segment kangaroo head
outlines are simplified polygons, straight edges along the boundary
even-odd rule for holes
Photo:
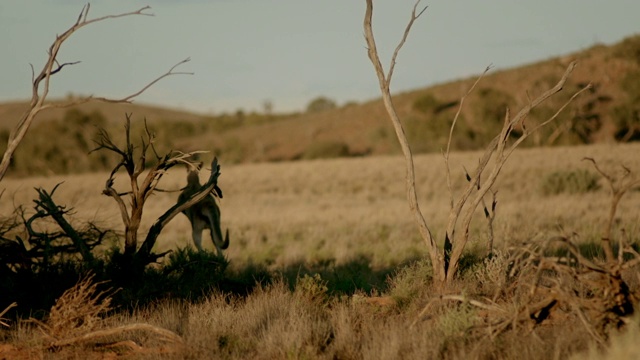
[[[199,187],[201,186],[199,176],[199,172],[203,164],[201,161],[199,164],[193,165],[188,166],[187,169],[188,174],[187,175],[187,188],[192,188]]]

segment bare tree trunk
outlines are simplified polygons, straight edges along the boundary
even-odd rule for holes
[[[149,260],[153,261],[151,251],[161,230],[173,217],[186,208],[201,200],[217,187],[217,180],[220,174],[217,159],[213,159],[211,177],[198,193],[171,208],[154,223],[140,249],[138,249],[138,233],[146,201],[154,192],[160,180],[166,171],[177,164],[184,164],[188,166],[195,166],[190,158],[201,151],[186,153],[171,151],[163,156],[158,155],[154,146],[154,136],[149,130],[145,122],[145,135],[141,139],[141,146],[135,146],[131,141],[130,128],[130,115],[126,115],[125,132],[126,143],[122,146],[116,145],[106,131],[101,130],[97,148],[92,151],[107,150],[117,154],[120,158],[120,162],[115,166],[105,184],[104,194],[114,199],[118,205],[125,229],[125,242],[124,255],[132,265],[146,265]],[[125,168],[129,179],[130,191],[123,193],[118,193],[114,187],[115,175],[121,168]],[[157,162],[147,170],[147,153],[151,150]],[[130,209],[126,206],[123,196],[128,196],[130,200]],[[146,174],[141,182],[138,181],[146,170]],[[135,149],[140,149],[140,153],[134,153]]]
[[[537,98],[532,100],[512,118],[507,107],[502,129],[487,147],[473,175],[467,174],[468,184],[454,205],[454,198],[451,185],[449,159],[451,139],[466,96],[471,92],[482,76],[476,82],[462,99],[450,129],[448,145],[444,155],[447,168],[446,176],[451,198],[451,206],[443,250],[439,250],[419,206],[415,185],[415,175],[412,154],[404,130],[394,107],[390,91],[390,84],[398,53],[404,44],[414,22],[427,8],[417,11],[419,0],[415,4],[402,38],[393,53],[388,72],[386,75],[378,55],[371,24],[373,9],[372,0],[365,0],[367,5],[364,22],[365,37],[368,47],[368,55],[373,65],[378,78],[384,104],[393,125],[405,159],[407,196],[408,202],[428,251],[433,268],[435,280],[441,284],[451,282],[456,275],[461,257],[470,236],[470,224],[478,205],[486,203],[484,198],[495,183],[504,165],[513,151],[527,138],[551,122],[580,94],[591,87],[591,84],[578,91],[551,117],[531,129],[527,129],[522,125],[531,110],[561,90],[575,67],[575,62],[571,63],[558,83]],[[485,214],[489,220],[488,226],[491,228],[496,201],[494,197],[491,211],[485,206]],[[522,126],[522,133],[516,140],[510,141],[513,129]],[[490,175],[484,180],[482,176],[488,168]],[[493,159],[492,168],[488,167]]]
[[[367,6],[364,22],[365,37],[368,47],[368,55],[373,65],[379,81],[379,85],[382,96],[383,102],[391,120],[405,158],[406,172],[406,190],[409,207],[413,215],[423,239],[428,249],[429,255],[434,268],[434,276],[438,281],[443,282],[446,276],[443,265],[444,259],[440,254],[435,240],[432,235],[428,225],[419,207],[415,185],[415,173],[413,159],[412,155],[404,129],[395,109],[390,91],[390,84],[397,55],[404,43],[414,22],[424,11],[416,14],[417,3],[414,7],[410,21],[405,30],[404,35],[400,43],[394,52],[389,70],[386,76],[380,61],[377,50],[372,28],[372,19],[373,7],[372,0],[366,0]]]

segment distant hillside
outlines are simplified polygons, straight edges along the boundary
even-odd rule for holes
[[[235,114],[213,117],[143,105],[119,105],[96,103],[81,105],[74,114],[61,110],[51,110],[42,114],[28,136],[31,146],[25,142],[23,159],[16,161],[15,172],[38,172],[38,165],[30,165],[29,170],[20,171],[20,166],[34,158],[46,158],[45,162],[56,161],[55,152],[62,149],[49,149],[50,156],[45,157],[35,144],[43,144],[38,138],[43,134],[50,139],[52,130],[67,131],[73,124],[85,128],[95,120],[112,131],[119,132],[125,112],[133,112],[135,122],[145,116],[159,136],[161,146],[184,150],[207,149],[228,162],[280,161],[306,158],[387,154],[398,151],[397,141],[380,99],[319,112],[283,115]],[[563,112],[561,117],[527,144],[531,146],[640,140],[640,36],[633,36],[611,46],[597,45],[583,51],[510,69],[489,72],[465,104],[454,141],[457,150],[470,150],[482,147],[494,136],[503,119],[506,106],[517,111],[532,98],[554,85],[572,60],[578,60],[579,64],[563,92],[531,114],[528,123],[534,123],[547,118],[578,89],[590,82],[594,85],[593,90],[582,96]],[[461,97],[476,79],[472,77],[395,95],[394,100],[415,152],[439,151],[445,144],[448,129]],[[7,125],[15,123],[26,104],[0,104],[0,128],[5,127],[0,137],[7,138]],[[77,171],[73,168],[49,166],[48,172]],[[74,136],[89,142],[91,134],[84,130]],[[75,157],[86,156],[87,144]],[[72,147],[74,141],[68,141],[66,147]],[[66,156],[75,156],[70,149]]]
[[[637,99],[640,95],[640,86],[633,87],[640,82],[640,37],[635,37],[613,46],[597,46],[578,53],[506,70],[491,72],[482,82],[466,103],[462,113],[463,120],[456,135],[458,149],[477,149],[495,134],[496,123],[501,124],[506,106],[514,110],[526,105],[529,96],[533,97],[555,84],[571,61],[577,59],[580,63],[562,94],[552,99],[532,115],[536,121],[551,115],[574,91],[590,82],[594,85],[593,91],[581,97],[565,111],[559,119],[536,139],[532,140],[532,145],[571,144],[614,141],[622,138],[631,130],[627,140],[638,139],[637,118],[621,119],[622,113],[634,113]],[[347,146],[349,154],[384,154],[397,151],[396,139],[381,101],[376,100],[325,112],[303,115],[274,123],[267,123],[249,128],[237,128],[221,134],[206,134],[191,140],[193,145],[232,142],[248,153],[243,157],[252,161],[288,159],[315,155],[312,150],[338,150],[341,144]],[[449,124],[454,115],[460,98],[476,79],[474,77],[395,95],[394,101],[414,148],[420,151],[438,151],[444,145]]]
[[[157,120],[170,119],[188,121],[200,121],[205,117],[183,110],[179,110],[164,108],[156,106],[140,104],[136,102],[131,104],[111,104],[99,102],[90,102],[72,108],[85,113],[99,112],[106,118],[112,121],[122,120],[125,113],[142,114],[149,120],[153,121]],[[28,102],[10,102],[6,103],[0,103],[0,129],[6,129],[15,125],[20,117],[28,106]],[[62,119],[64,115],[69,109],[53,108],[42,111],[36,118],[36,121],[45,121],[55,119]]]

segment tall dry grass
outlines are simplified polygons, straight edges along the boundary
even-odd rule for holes
[[[426,255],[405,200],[403,161],[398,157],[360,158],[226,166],[223,158],[220,185],[225,194],[221,204],[223,228],[230,227],[231,245],[227,252],[231,275],[253,267],[275,274],[315,265],[331,267],[322,277],[300,277],[297,282],[285,278],[256,288],[248,297],[215,293],[198,303],[168,301],[107,318],[107,324],[148,323],[180,334],[187,347],[160,354],[130,353],[130,358],[248,358],[425,359],[519,359],[564,358],[589,348],[589,337],[576,319],[558,318],[532,332],[520,327],[492,340],[476,328],[485,315],[482,310],[461,303],[437,302],[426,318],[417,316],[436,291],[430,287],[430,264],[420,260],[407,267],[398,265]],[[555,235],[577,233],[582,242],[600,238],[610,203],[606,188],[582,194],[544,195],[539,189],[545,175],[561,170],[590,169],[589,164],[580,160],[586,156],[595,158],[602,168],[615,169],[621,163],[632,169],[640,169],[639,144],[529,149],[519,150],[505,169],[498,187],[498,216],[494,224],[496,245],[500,249],[522,241],[542,242]],[[108,174],[88,174],[69,177],[6,179],[0,185],[6,189],[0,204],[0,214],[8,214],[19,203],[28,206],[35,193],[33,187],[51,188],[59,182],[66,181],[56,193],[56,203],[76,207],[75,221],[94,220],[113,228],[121,227],[118,210],[112,200],[100,194]],[[416,156],[418,190],[425,214],[440,239],[446,223],[448,201],[442,157],[438,155]],[[500,289],[500,278],[510,264],[497,257],[489,263],[469,262],[459,280],[449,292],[490,296]],[[388,298],[389,302],[368,302],[364,296],[348,296],[351,292],[331,293],[325,286],[326,276],[347,276],[339,281],[354,281],[365,269],[378,278],[363,281],[385,285],[373,288],[372,294]],[[640,192],[632,190],[620,204],[616,226],[627,229],[637,242]],[[191,241],[188,221],[181,216],[168,225],[158,241],[158,251],[185,246]],[[149,202],[141,229],[146,229],[152,221],[174,203],[178,193],[157,193]],[[465,183],[462,167],[473,168],[479,153],[456,153],[450,157],[457,190]],[[473,227],[474,239],[469,256],[486,251],[484,225],[481,220]],[[186,172],[178,169],[167,174],[162,189],[178,189],[185,184]],[[33,331],[23,326],[13,333],[15,344],[28,343]],[[517,299],[500,299],[506,308],[518,306]],[[133,340],[142,345],[148,340],[143,334]],[[349,288],[359,295],[362,287]],[[619,343],[630,347],[623,336]],[[418,318],[414,328],[408,326]]]
[[[332,259],[340,264],[362,254],[369,258],[374,266],[390,266],[425,253],[405,199],[403,163],[399,157],[379,157],[236,165],[226,165],[222,157],[222,175],[219,181],[225,195],[221,205],[223,228],[229,228],[232,242],[227,254],[233,264],[262,263],[274,268],[302,262],[311,263]],[[578,233],[586,241],[600,236],[609,200],[606,187],[591,193],[544,196],[540,189],[544,176],[560,170],[575,169],[590,169],[590,164],[580,160],[586,156],[595,158],[604,168],[614,169],[621,163],[632,169],[640,169],[639,144],[617,145],[524,149],[515,153],[513,159],[505,168],[498,184],[498,215],[494,225],[497,242],[512,244],[519,241],[545,238],[561,231]],[[122,229],[120,216],[113,200],[101,194],[107,174],[99,173],[62,177],[37,177],[21,179],[5,179],[0,186],[6,190],[0,201],[0,214],[9,214],[17,204],[29,207],[36,193],[34,187],[52,188],[56,184],[64,181],[55,194],[55,202],[76,208],[76,221],[93,220],[104,226]],[[443,239],[449,199],[444,176],[444,166],[440,154],[416,156],[417,187],[423,210],[438,239]],[[178,216],[164,230],[158,240],[158,252],[190,244],[190,228],[186,217]],[[620,204],[617,222],[632,233],[636,233],[640,217],[637,206],[640,193],[634,190]],[[145,210],[142,227],[143,232],[163,212],[175,203],[178,193],[156,193]],[[469,169],[475,165],[478,152],[454,153],[451,159],[455,190],[464,185],[463,166]],[[181,188],[186,183],[186,171],[174,168],[163,180],[161,187],[168,190]],[[482,219],[472,228],[477,232],[476,245],[483,246],[484,226]],[[116,177],[116,188],[126,190],[125,176]],[[204,245],[213,250],[212,244],[205,241]]]

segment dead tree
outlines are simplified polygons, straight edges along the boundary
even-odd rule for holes
[[[61,71],[65,66],[78,64],[80,61],[59,63],[58,58],[59,51],[66,40],[78,30],[88,25],[106,20],[135,15],[152,16],[154,15],[145,11],[150,9],[149,5],[136,11],[114,15],[109,15],[93,19],[87,19],[91,5],[87,4],[82,9],[75,23],[63,33],[57,36],[48,51],[48,58],[43,68],[37,76],[36,76],[32,65],[32,94],[29,106],[11,132],[7,143],[7,147],[0,162],[0,181],[4,176],[9,166],[13,155],[20,143],[23,139],[37,114],[43,110],[50,108],[64,108],[88,102],[93,100],[111,103],[131,103],[134,99],[160,80],[168,76],[179,74],[193,74],[174,71],[177,66],[190,61],[188,58],[171,67],[169,71],[153,80],[136,92],[121,98],[111,98],[87,96],[60,102],[45,102],[49,91],[51,77]]]
[[[61,184],[57,184],[50,192],[37,187],[38,198],[34,199],[34,212],[27,215],[25,208],[21,206],[15,209],[15,217],[9,222],[4,222],[0,232],[0,267],[4,267],[5,273],[17,273],[21,271],[37,271],[37,269],[46,269],[58,259],[70,257],[75,258],[79,256],[83,264],[88,265],[94,262],[93,249],[103,243],[105,239],[113,235],[112,231],[101,229],[93,223],[89,223],[80,227],[73,227],[67,218],[74,213],[74,209],[56,203],[53,198],[56,191]],[[24,235],[15,233],[10,236],[5,236],[11,231],[18,228],[23,228]],[[55,230],[48,229],[42,230],[42,225],[48,228],[53,220],[59,229]]]
[[[125,243],[124,252],[125,256],[136,256],[145,263],[151,262],[163,255],[152,255],[151,251],[162,228],[178,214],[204,198],[214,191],[220,191],[217,185],[217,180],[220,174],[216,157],[211,164],[212,169],[210,178],[199,190],[189,197],[180,201],[156,220],[150,229],[145,240],[138,250],[138,234],[145,204],[151,195],[156,191],[159,182],[167,170],[178,164],[184,164],[188,166],[196,166],[191,157],[203,151],[184,153],[176,151],[171,151],[162,156],[158,155],[154,146],[154,136],[149,130],[145,121],[145,134],[141,139],[140,152],[136,154],[136,148],[131,141],[130,132],[130,115],[126,115],[125,127],[126,143],[121,147],[115,144],[108,133],[102,129],[100,133],[100,137],[97,141],[98,147],[92,151],[107,150],[117,154],[120,158],[119,162],[114,168],[105,184],[103,194],[112,197],[118,205],[125,229]],[[121,168],[125,168],[131,188],[128,192],[120,193],[114,188],[115,176]],[[149,166],[147,157],[150,150],[154,157],[154,164]],[[129,196],[130,201],[128,207],[123,197]]]
[[[485,197],[491,190],[508,158],[518,146],[533,133],[555,120],[563,109],[581,93],[591,87],[589,85],[575,93],[553,116],[529,129],[525,126],[525,119],[533,109],[549,98],[562,90],[565,83],[576,66],[575,62],[570,64],[561,78],[555,86],[534,99],[530,99],[529,103],[512,117],[508,107],[505,112],[505,119],[501,130],[486,148],[474,171],[466,174],[469,183],[455,202],[451,184],[449,161],[450,145],[456,123],[465,98],[472,90],[475,84],[462,99],[450,129],[448,145],[444,155],[451,198],[448,224],[443,249],[439,249],[436,241],[419,206],[415,183],[415,173],[412,153],[403,126],[395,109],[390,91],[390,87],[397,56],[406,41],[413,24],[425,11],[426,7],[418,11],[419,0],[415,4],[409,21],[401,39],[392,56],[389,68],[386,73],[380,61],[372,28],[373,0],[366,0],[366,9],[364,21],[365,38],[368,46],[368,54],[377,75],[384,104],[393,125],[405,159],[406,167],[406,186],[408,202],[428,251],[434,271],[436,281],[443,283],[452,281],[456,274],[461,256],[470,236],[469,228],[476,210],[480,204],[485,204]],[[496,202],[494,197],[490,208],[485,205],[484,211],[491,224]],[[520,134],[513,133],[515,128],[521,130]]]

